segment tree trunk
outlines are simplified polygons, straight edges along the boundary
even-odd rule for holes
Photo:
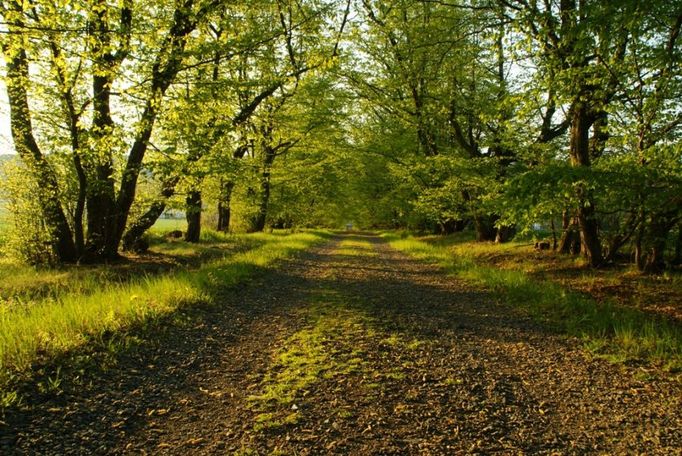
[[[571,225],[563,234],[561,239],[559,242],[558,251],[562,254],[571,254],[576,255],[580,253],[581,247],[581,243],[579,231],[577,225]]]
[[[667,214],[659,214],[652,217],[651,223],[648,232],[648,250],[645,260],[640,262],[643,271],[647,273],[660,273],[666,268],[665,259],[665,252],[669,233],[678,221],[677,215],[674,211]]]
[[[464,220],[449,219],[439,225],[441,234],[451,234],[463,231],[466,226],[466,221]]]
[[[572,254],[576,255],[580,253],[581,245],[578,223],[576,219],[569,216],[568,211],[564,211],[562,218],[563,231],[562,236],[559,242],[558,251],[562,254]]]
[[[201,192],[197,190],[191,190],[186,197],[186,211],[187,229],[185,237],[185,241],[194,243],[199,242],[201,230],[201,217],[202,201]]]
[[[113,162],[111,148],[111,141],[114,125],[110,107],[113,82],[117,61],[112,52],[111,36],[108,25],[107,6],[103,0],[97,0],[93,6],[89,32],[92,43],[93,62],[92,97],[92,126],[90,134],[95,148],[95,161],[89,172],[93,179],[87,188],[87,230],[86,251],[104,259],[118,258],[118,242],[113,242],[117,237],[117,220],[119,212],[116,202]]]
[[[643,253],[642,243],[643,237],[643,227],[640,227],[636,236],[634,246],[634,263],[641,272],[644,268],[645,260],[645,256]]]
[[[495,242],[499,244],[500,243],[504,243],[509,241],[515,236],[516,232],[516,226],[503,226],[498,229],[495,239]]]
[[[623,226],[623,231],[613,236],[608,245],[607,255],[605,259],[607,262],[611,262],[615,261],[619,251],[631,238],[635,233],[641,223],[633,212],[624,223]]]
[[[197,17],[190,0],[186,0],[177,3],[173,16],[173,22],[163,42],[163,46],[156,55],[151,76],[151,84],[150,91],[138,123],[139,127],[134,141],[129,151],[125,168],[122,174],[120,186],[116,201],[116,212],[112,222],[113,234],[109,237],[105,251],[116,251],[125,231],[129,214],[136,195],[138,178],[157,116],[159,112],[164,95],[182,68],[182,63],[185,57],[185,47],[189,36],[195,29],[201,17]],[[207,14],[212,8],[204,8],[201,15]]]
[[[161,198],[153,202],[147,211],[134,222],[131,224],[123,237],[123,250],[127,251],[133,249],[137,241],[142,238],[145,232],[152,227],[163,213],[166,207],[167,201],[175,192],[175,187],[180,179],[174,178],[162,183]]]
[[[557,250],[558,244],[557,236],[554,218],[551,219],[552,240],[552,250],[555,251]]]
[[[665,253],[666,243],[664,239],[658,239],[653,242],[645,261],[643,267],[644,272],[653,274],[662,272],[665,268],[664,253]]]
[[[495,241],[497,235],[497,231],[494,226],[497,217],[488,215],[474,215],[474,222],[476,234],[476,240],[479,242],[491,241]]]
[[[265,227],[270,196],[270,186],[271,168],[276,156],[275,151],[268,147],[266,147],[264,152],[265,154],[263,167],[263,171],[261,175],[261,180],[260,197],[258,211],[252,222],[250,231],[255,232],[259,232],[263,231]]]
[[[577,188],[578,198],[577,218],[579,224],[582,243],[591,266],[598,267],[604,263],[595,211],[594,201],[588,190],[581,186]],[[570,155],[573,166],[580,167],[587,167],[591,166],[590,157],[590,151],[589,130],[592,123],[587,107],[581,102],[576,102],[572,107],[572,114],[570,134]]]
[[[682,263],[682,222],[678,226],[678,234],[676,239],[675,248],[675,255],[672,261],[672,264],[678,266]]]
[[[11,47],[7,45],[3,46],[5,57],[9,57],[6,80],[10,111],[10,121],[11,131],[16,150],[23,162],[32,172],[33,176],[41,187],[41,191],[37,194],[45,224],[52,233],[54,250],[59,262],[73,262],[77,260],[79,255],[69,224],[59,198],[59,188],[57,178],[49,163],[43,155],[33,135],[33,131],[26,87],[29,80],[28,60],[25,50],[12,39],[10,39]],[[12,36],[11,32],[9,38],[15,38],[22,34]]]
[[[226,233],[229,232],[231,213],[230,200],[224,201],[219,201],[217,210],[218,214],[217,231]]]
[[[233,180],[230,180],[222,183],[220,194],[220,200],[218,204],[218,223],[217,230],[221,232],[229,232],[231,219],[231,199],[235,184]]]

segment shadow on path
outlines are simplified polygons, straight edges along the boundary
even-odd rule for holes
[[[258,271],[250,283],[228,290],[214,290],[221,305],[187,308],[143,328],[133,328],[124,335],[108,335],[112,350],[68,355],[70,364],[80,356],[96,360],[61,372],[60,392],[39,392],[47,387],[27,386],[24,407],[8,411],[0,427],[0,449],[3,454],[82,454],[101,453],[236,454],[240,452],[296,454],[435,454],[531,452],[536,453],[572,453],[644,451],[665,454],[682,441],[678,383],[639,381],[633,372],[586,359],[578,344],[550,331],[497,302],[489,293],[447,276],[436,268],[407,258],[370,233],[338,233],[330,243],[280,264],[278,268]],[[254,425],[257,417],[248,399],[272,373],[273,357],[291,342],[291,336],[315,323],[310,308],[328,295],[330,312],[362,316],[363,332],[350,334],[343,340],[331,334],[322,346],[334,357],[351,348],[361,360],[361,368],[342,375],[322,377],[298,394],[295,423],[262,429]]]

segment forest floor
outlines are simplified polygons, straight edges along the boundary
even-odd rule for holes
[[[579,341],[551,330],[495,298],[491,293],[398,252],[377,236],[356,233],[336,235],[330,242],[284,262],[250,282],[221,292],[221,306],[185,309],[185,318],[173,317],[173,323],[129,330],[130,345],[111,362],[88,372],[62,370],[49,393],[28,393],[22,406],[8,411],[0,423],[0,453],[5,454],[380,454],[679,454],[682,440],[682,384],[673,375],[591,357]]]
[[[583,256],[560,255],[550,250],[540,251],[534,249],[533,243],[513,242],[502,244],[474,242],[466,233],[447,236],[428,236],[416,238],[437,247],[448,250],[454,256],[471,258],[476,263],[493,267],[498,269],[523,271],[538,282],[553,281],[568,289],[583,293],[599,302],[612,301],[621,306],[632,308],[663,317],[682,325],[682,272],[679,268],[660,275],[649,275],[640,273],[631,263],[617,263],[608,268],[598,269],[589,268]]]

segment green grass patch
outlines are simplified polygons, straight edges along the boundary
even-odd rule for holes
[[[304,312],[308,324],[281,344],[282,349],[274,353],[271,367],[261,382],[260,392],[247,398],[251,406],[257,413],[254,431],[296,423],[298,416],[296,401],[313,383],[352,373],[364,368],[363,352],[348,346],[347,342],[355,336],[372,334],[372,330],[367,326],[371,323],[368,317],[346,305],[345,298],[340,294],[331,290],[324,290],[314,295]]]
[[[247,235],[263,243],[260,247],[207,263],[196,270],[145,278],[135,282],[122,284],[110,283],[88,294],[76,293],[67,293],[22,306],[0,305],[0,391],[5,391],[11,379],[30,376],[30,365],[40,359],[50,359],[92,341],[96,341],[101,334],[122,329],[128,326],[171,313],[181,306],[202,303],[213,303],[213,298],[219,289],[232,286],[245,280],[260,269],[272,266],[276,261],[308,248],[328,237],[324,232],[307,232],[290,235],[266,234]]]
[[[436,264],[448,272],[476,284],[484,286],[497,293],[501,300],[523,309],[536,318],[564,331],[569,334],[583,338],[587,347],[594,353],[614,361],[645,360],[673,371],[682,370],[682,330],[678,325],[659,317],[635,309],[617,305],[608,300],[600,303],[585,295],[569,291],[561,285],[548,281],[539,282],[523,270],[503,269],[478,264],[473,257],[481,252],[473,251],[467,253],[460,249],[457,256],[449,249],[409,237],[403,237],[393,234],[385,234],[384,238],[388,240],[391,246],[425,262]],[[491,249],[489,245],[482,245],[480,249]],[[511,249],[514,245],[500,247]]]
[[[347,256],[376,256],[377,254],[374,250],[372,244],[368,241],[354,238],[352,239],[348,239],[341,241],[335,253],[335,254]]]
[[[185,232],[187,227],[187,223],[184,218],[180,219],[159,218],[155,223],[150,230],[153,232],[164,233],[166,232],[179,230]]]
[[[181,269],[195,269],[208,260],[216,260],[263,245],[268,239],[259,235],[229,235],[207,232],[200,243],[193,244],[182,241],[165,241],[162,237],[155,240],[148,255],[132,257],[126,262],[103,265],[66,265],[55,268],[38,268],[16,262],[9,258],[0,258],[0,307],[30,306],[44,299],[57,299],[67,294],[85,295],[101,290],[103,286],[118,285],[141,280],[146,277]]]

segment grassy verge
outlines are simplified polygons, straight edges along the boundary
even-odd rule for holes
[[[418,237],[419,240],[449,251],[453,256],[470,258],[478,264],[506,270],[522,270],[537,281],[552,281],[571,290],[586,293],[599,302],[613,301],[622,306],[633,308],[672,319],[682,324],[682,271],[667,271],[661,275],[653,275],[641,274],[634,265],[627,263],[616,264],[609,268],[597,269],[589,268],[586,260],[583,256],[563,255],[550,251],[536,251],[531,242],[513,242],[501,244],[475,242],[467,232],[446,236],[434,236]]]
[[[268,267],[278,260],[305,249],[323,240],[326,236],[324,232],[310,232],[289,235],[275,234],[248,235],[251,239],[260,241],[262,246],[210,262],[193,271],[182,271],[123,284],[110,283],[89,294],[67,293],[26,306],[0,306],[0,391],[5,393],[4,406],[11,399],[6,388],[14,379],[30,376],[31,364],[40,359],[50,359],[82,345],[106,332],[114,331],[172,312],[181,306],[199,303],[211,303],[219,289],[241,283],[261,268]]]
[[[266,241],[257,235],[231,235],[208,231],[202,234],[201,243],[192,244],[181,241],[167,241],[160,235],[151,235],[152,247],[148,253],[141,255],[133,255],[120,262],[102,265],[67,265],[56,268],[37,268],[18,263],[10,258],[0,258],[0,307],[28,306],[44,299],[56,299],[67,294],[89,294],[100,290],[103,285],[121,284],[180,269],[194,269],[209,260],[215,260],[262,245]]]
[[[556,283],[536,280],[523,270],[506,270],[480,264],[465,254],[456,256],[449,250],[410,237],[402,238],[394,234],[385,234],[391,246],[421,260],[438,265],[456,276],[491,289],[504,301],[523,309],[536,318],[548,323],[572,335],[583,338],[588,348],[594,353],[614,361],[645,360],[671,371],[679,371],[682,367],[682,329],[673,323],[636,309],[619,306],[608,300],[599,303],[587,296],[571,291]]]

